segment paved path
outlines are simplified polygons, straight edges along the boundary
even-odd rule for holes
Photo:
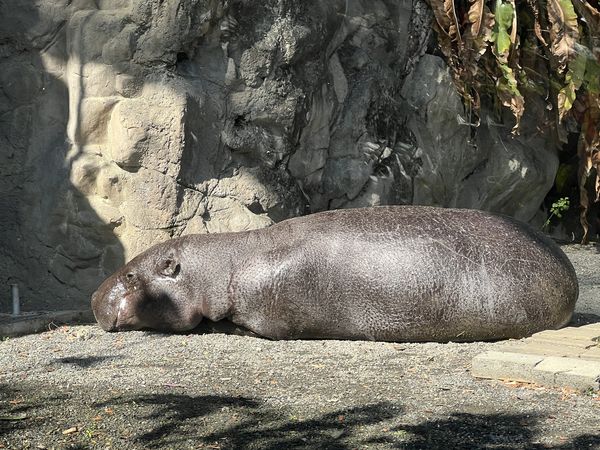
[[[569,387],[581,390],[596,390],[600,388],[600,323],[577,327],[568,327],[561,330],[551,330],[538,333],[529,338],[518,341],[510,341],[497,349],[480,354],[473,359],[472,374],[477,377],[499,379],[533,383],[553,387]]]

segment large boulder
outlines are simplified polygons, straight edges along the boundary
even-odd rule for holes
[[[431,14],[423,1],[297,0],[242,1],[156,0],[53,0],[43,1],[0,1],[0,237],[0,279],[21,284],[26,309],[87,307],[89,294],[109,272],[154,243],[182,234],[250,230],[291,217],[325,209],[412,203],[468,207],[500,211],[528,220],[534,215],[552,181],[557,163],[554,144],[535,137],[534,130],[517,139],[510,135],[510,128],[488,114],[477,128],[472,126],[443,60],[426,52],[432,40]]]

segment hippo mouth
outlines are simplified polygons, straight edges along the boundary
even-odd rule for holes
[[[114,316],[114,317],[111,321],[101,320],[96,319],[103,329],[108,332],[131,331],[135,329],[135,327],[132,323],[123,322],[119,315],[118,311]]]
[[[108,292],[104,292],[100,289],[92,295],[92,308],[96,319],[99,324],[104,330],[109,332],[139,330],[143,327],[138,318],[136,312],[136,305],[139,304],[139,292],[129,292],[120,282]]]
[[[117,312],[112,319],[107,320],[107,318],[100,318],[96,315],[96,320],[104,330],[108,332],[129,331],[139,330],[144,327],[130,316],[128,317],[126,316],[124,317],[121,310],[117,310]]]
[[[116,320],[115,323],[109,328],[105,331],[112,332],[129,331],[133,331],[142,329],[143,328],[132,324],[118,324]]]

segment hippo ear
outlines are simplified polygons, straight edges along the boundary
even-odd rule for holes
[[[174,278],[179,274],[181,267],[179,262],[172,257],[169,257],[163,261],[159,269],[160,273],[163,275]]]

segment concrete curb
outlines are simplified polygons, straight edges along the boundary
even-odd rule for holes
[[[568,387],[580,390],[600,390],[600,362],[562,357],[549,357],[545,358],[539,355],[533,355],[492,351],[478,355],[472,360],[472,372],[473,377],[524,382],[537,384],[552,387]]]
[[[498,379],[534,383],[551,387],[568,387],[580,390],[600,390],[600,323],[577,327],[571,327],[560,330],[543,331],[521,341],[510,341],[503,345],[497,351],[489,351],[476,356],[472,361],[471,375],[479,378]]]
[[[66,310],[64,311],[44,311],[29,313],[24,313],[16,317],[6,314],[0,314],[0,338],[12,337],[41,332],[46,331],[60,325],[67,324],[74,324],[95,323],[95,319],[91,310]]]

